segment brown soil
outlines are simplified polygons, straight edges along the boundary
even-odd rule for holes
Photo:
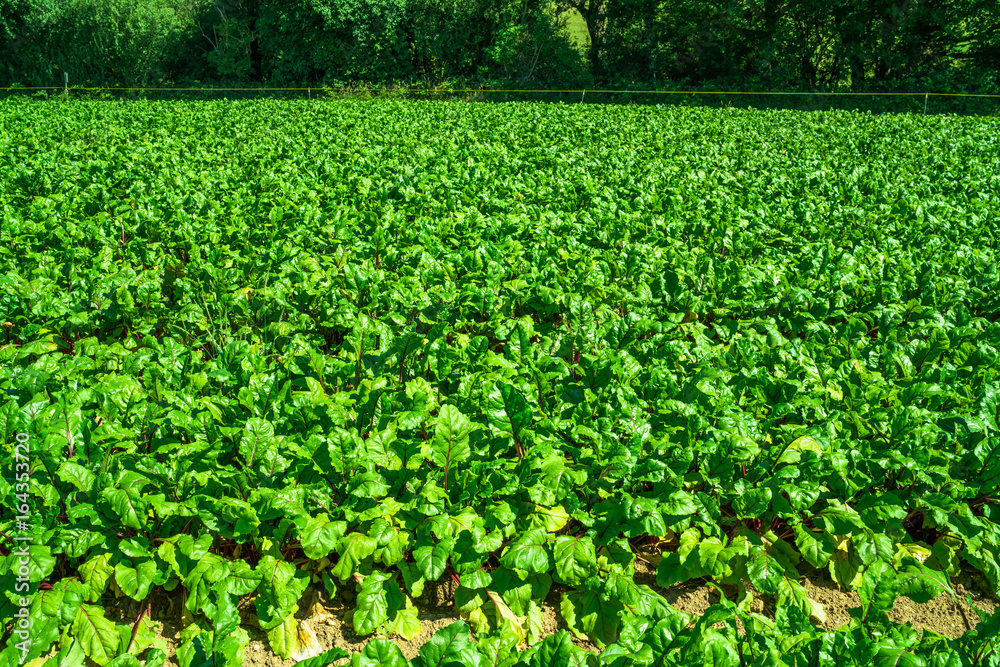
[[[889,617],[895,622],[902,624],[910,623],[917,630],[928,629],[949,637],[959,637],[978,623],[979,617],[967,600],[968,595],[977,608],[991,613],[1000,600],[981,574],[969,570],[952,579],[958,602],[943,594],[922,605],[902,596],[898,596]],[[826,630],[834,630],[850,621],[849,608],[860,607],[860,598],[855,591],[842,591],[824,570],[817,570],[804,577],[800,582],[808,592],[811,599],[821,604],[826,614],[826,622],[820,626]],[[712,587],[689,581],[666,590],[657,587],[655,580],[655,570],[637,560],[636,583],[645,584],[658,591],[678,610],[700,615],[711,605],[719,602],[719,593]],[[770,617],[773,613],[773,601],[766,596],[750,591],[755,595],[750,610]],[[725,590],[728,599],[735,600],[735,589]]]
[[[953,580],[958,603],[943,595],[923,605],[899,596],[890,617],[897,623],[911,623],[916,630],[926,628],[950,637],[962,636],[968,626],[975,627],[979,617],[966,600],[966,594],[980,610],[991,611],[1000,603],[1000,599],[981,575],[973,572],[964,572]],[[306,596],[297,615],[307,635],[311,632],[315,637],[316,653],[336,647],[353,652],[362,650],[371,636],[360,637],[340,621],[346,612],[353,607],[353,592],[346,591],[330,602],[316,592]],[[426,585],[424,595],[416,600],[422,633],[412,641],[394,638],[408,660],[415,657],[420,647],[436,632],[460,618],[450,605],[455,585],[449,581]],[[710,606],[719,602],[719,592],[713,587],[696,582],[688,582],[663,590],[655,584],[655,569],[637,560],[636,581],[657,590],[677,610],[700,615]],[[848,609],[861,606],[857,593],[841,591],[823,571],[816,571],[804,577],[801,582],[813,600],[823,605],[827,619],[823,629],[832,630],[850,621]],[[284,660],[270,651],[266,634],[259,628],[252,604],[243,599],[240,604],[242,626],[250,636],[250,643],[245,649],[247,667],[293,667],[295,659]],[[181,632],[180,597],[163,595],[154,600],[153,619],[159,621],[157,635],[167,645],[168,665],[177,665],[175,655]],[[558,610],[564,587],[554,586],[542,605],[545,635],[567,628]],[[109,618],[119,623],[132,625],[143,606],[124,597],[107,605]],[[773,603],[768,597],[755,593],[751,609],[766,616],[772,615]],[[573,639],[576,646],[597,654],[598,648],[586,640]],[[723,587],[723,591],[729,599],[735,599],[736,590]]]
[[[943,594],[927,603],[921,604],[902,596],[897,597],[893,609],[889,614],[890,619],[899,624],[909,623],[917,630],[927,629],[951,637],[959,637],[979,622],[979,617],[968,601],[967,596],[971,598],[977,608],[991,613],[1000,601],[978,573],[963,573],[951,581],[956,594],[956,601]],[[823,605],[827,618],[824,629],[832,630],[851,621],[848,609],[861,606],[857,592],[842,592],[829,577],[818,576],[814,578],[807,577],[802,582],[812,599]]]

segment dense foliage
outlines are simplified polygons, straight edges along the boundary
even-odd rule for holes
[[[146,614],[129,627],[107,619],[104,604],[115,594],[146,602],[158,590],[183,594],[186,621],[180,665],[239,665],[247,639],[235,605],[249,595],[274,651],[286,657],[300,649],[295,610],[308,589],[358,592],[347,620],[358,634],[413,637],[420,623],[414,603],[428,582],[455,581],[454,605],[465,620],[441,631],[412,664],[637,665],[996,665],[1000,614],[984,614],[958,639],[893,623],[886,614],[898,594],[920,601],[954,592],[949,579],[969,567],[1000,589],[1000,159],[996,119],[625,107],[320,102],[194,103],[6,102],[0,104],[0,432],[4,470],[0,485],[0,616],[11,641],[17,537],[29,536],[33,657],[59,651],[46,665],[164,663]],[[660,587],[693,580],[740,591],[694,619],[634,578],[637,557],[655,564]],[[862,599],[849,624],[833,632],[813,625],[825,612],[800,583],[818,568]],[[540,604],[554,589],[567,628],[603,649],[600,657],[581,652],[565,631],[541,640]],[[17,489],[10,452],[19,431],[31,439],[30,490]],[[379,638],[353,659],[357,665],[405,665],[396,645]],[[750,612],[751,590],[774,601],[773,614]],[[22,502],[32,511],[27,535],[14,522]],[[18,665],[21,656],[8,640],[0,666]]]
[[[898,89],[983,93],[1000,93],[1000,0],[734,0],[729,2],[625,0],[0,0],[0,85],[44,86],[61,85],[64,70],[76,85],[152,86],[180,82],[326,86],[350,84],[459,81],[462,85],[580,87],[720,84],[732,87],[862,91]]]

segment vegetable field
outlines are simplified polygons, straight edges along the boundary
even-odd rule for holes
[[[954,580],[973,577],[996,598],[1000,573],[1000,119],[579,105],[311,101],[129,102],[0,102],[0,589],[0,666],[236,666],[246,662],[252,632],[260,633],[277,664],[387,666],[875,665],[984,666],[1000,664],[1000,614],[959,592]],[[938,597],[967,611],[961,631],[944,635],[889,615],[898,597],[925,604]],[[320,644],[303,608],[315,603],[340,610],[328,620],[368,642],[358,650]],[[397,643],[419,636],[432,588],[457,617],[410,656]],[[858,600],[838,628],[803,581],[818,576]],[[666,593],[679,586],[709,588],[715,601],[698,615],[675,609]],[[156,630],[167,609],[183,630],[169,648]]]

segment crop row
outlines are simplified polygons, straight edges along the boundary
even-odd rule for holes
[[[996,665],[997,614],[955,639],[895,624],[885,615],[898,594],[920,601],[955,594],[950,578],[971,568],[1000,590],[1000,160],[996,119],[656,108],[379,102],[41,103],[9,100],[0,105],[0,389],[0,441],[10,454],[0,484],[0,615],[9,628],[0,666],[20,664],[15,615],[29,609],[32,635],[28,660],[62,651],[44,664],[155,665],[166,660],[147,611],[130,626],[106,618],[112,595],[148,603],[156,591],[181,593],[186,626],[177,655],[180,665],[241,664],[248,639],[236,605],[249,598],[275,654],[301,657],[305,639],[295,612],[310,588],[332,598],[350,588],[357,600],[343,621],[359,635],[415,637],[421,632],[417,601],[427,583],[450,579],[461,622],[440,632],[412,664],[859,664]],[[634,576],[637,557],[655,565],[660,588],[696,579],[739,591],[698,618],[679,612]],[[862,602],[847,627],[823,632],[824,611],[800,582],[818,567]],[[601,648],[600,657],[576,649],[566,632],[543,638],[541,604],[555,585],[568,632]],[[397,646],[379,638],[352,659],[359,664],[406,664]],[[13,447],[19,432],[30,442],[27,488],[17,485]],[[750,612],[753,591],[775,601],[773,614]],[[25,561],[32,595],[26,608],[15,585]],[[318,667],[341,657],[335,650],[307,664]]]

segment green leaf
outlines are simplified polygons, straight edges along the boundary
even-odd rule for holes
[[[535,528],[525,532],[506,549],[500,559],[501,564],[510,569],[517,570],[529,574],[540,574],[547,573],[553,566],[553,560],[547,544],[547,534],[544,528]]]
[[[631,575],[612,573],[607,580],[604,595],[608,599],[623,607],[629,614],[654,619],[659,619],[673,612],[663,597],[644,584],[637,584]]]
[[[491,573],[487,570],[483,569],[477,569],[470,572],[463,573],[460,578],[461,585],[470,589],[480,589],[488,587],[492,581]]]
[[[520,434],[532,421],[532,411],[524,397],[515,387],[504,382],[497,382],[489,396],[487,417],[490,427],[517,439]]]
[[[195,635],[181,645],[177,650],[177,660],[181,667],[213,667],[215,661],[212,657],[212,651],[209,633],[204,632]]]
[[[541,642],[522,655],[517,665],[527,667],[568,667],[571,663],[573,648],[569,633],[564,630],[560,630],[556,633],[548,636]]]
[[[388,620],[388,605],[384,583],[391,579],[391,575],[376,571],[365,577],[358,595],[357,606],[353,615],[353,625],[356,633],[361,636],[373,633],[384,623]]]
[[[262,576],[254,602],[261,628],[268,631],[282,623],[296,611],[300,599],[309,581],[309,574],[284,561],[280,561],[267,554],[259,562],[256,569]]]
[[[855,590],[860,586],[863,566],[863,562],[852,545],[845,548],[838,548],[834,550],[829,566],[831,577],[843,590]]]
[[[467,460],[472,452],[469,446],[469,435],[471,431],[471,424],[465,415],[452,405],[443,405],[439,413],[434,437],[431,444],[431,451],[434,462],[445,470],[446,480],[446,487],[451,468],[455,462]]]
[[[511,667],[517,661],[517,646],[522,640],[517,631],[508,624],[504,623],[500,625],[497,631],[487,636],[478,636],[478,647],[484,658],[484,664],[493,667]]]
[[[469,626],[463,621],[457,621],[439,630],[420,648],[418,656],[410,663],[415,667],[443,667],[456,664],[468,667],[478,667],[482,662],[482,657],[469,641]]]
[[[268,640],[272,651],[281,657],[286,660],[294,653],[298,652],[300,645],[298,630],[299,628],[299,623],[291,614],[282,619],[280,623],[267,631]]]
[[[71,484],[80,491],[89,492],[93,485],[96,479],[95,475],[81,465],[69,461],[65,461],[59,465],[57,472],[57,476],[63,481]]]
[[[20,549],[13,550],[10,556],[5,559],[7,571],[12,572],[16,571],[20,572],[22,567],[27,567],[28,573],[28,582],[36,584],[49,578],[54,570],[56,563],[56,558],[51,555],[51,548],[41,544],[29,544],[23,554]],[[94,568],[100,567],[99,563],[95,563]],[[0,572],[5,571],[0,568]]]
[[[414,641],[421,633],[421,623],[419,619],[419,610],[407,599],[405,607],[398,609],[394,611],[390,610],[390,615],[385,627],[387,632],[394,633],[399,636],[408,641]]]
[[[574,537],[568,536],[561,536],[555,539],[553,550],[556,574],[564,583],[575,586],[581,584],[587,579],[595,574],[597,569],[596,553],[593,542],[589,537],[581,536]]]
[[[124,653],[108,663],[108,667],[142,667],[142,663],[139,662],[139,659],[130,653]]]
[[[338,543],[345,533],[347,525],[344,521],[333,521],[324,513],[310,519],[300,535],[300,542],[306,557],[316,560],[327,556],[336,549]]]
[[[905,596],[920,604],[926,604],[939,595],[947,595],[953,599],[955,595],[946,572],[931,569],[913,559],[905,559],[902,564],[897,574],[898,580],[898,594]]]
[[[45,662],[45,667],[84,667],[87,657],[79,639],[73,639],[69,646],[63,648],[54,656]],[[108,665],[115,667],[116,658]],[[17,663],[11,663],[11,667]]]
[[[234,596],[227,592],[225,579],[214,583],[213,590],[216,605],[215,614],[211,618],[216,636],[227,636],[237,631],[240,625],[240,618]]]
[[[559,531],[566,526],[571,518],[562,506],[546,507],[536,505],[533,512],[528,516],[531,526],[541,526],[546,532],[553,533]]]
[[[370,640],[361,652],[358,659],[358,667],[405,667],[409,664],[399,647],[392,641],[382,638],[375,638]]]
[[[833,544],[826,534],[816,534],[801,524],[796,524],[794,528],[796,543],[799,551],[808,563],[817,568],[825,568],[831,559],[833,552]]]
[[[599,647],[607,646],[616,640],[620,621],[617,613],[622,609],[603,599],[599,592],[594,590],[577,591],[572,589],[563,594],[560,605],[560,611],[569,629],[579,637],[586,635]]]
[[[772,496],[772,490],[768,487],[761,488],[752,488],[737,498],[734,502],[734,509],[736,509],[736,517],[742,519],[755,519],[761,517],[769,510]]]
[[[450,555],[454,547],[456,540],[452,537],[446,537],[433,545],[428,545],[414,549],[414,558],[425,580],[435,581],[443,575]]]
[[[421,572],[420,566],[403,561],[396,564],[403,577],[406,588],[413,597],[421,597],[423,592],[423,588],[426,581]]]
[[[699,564],[704,572],[709,576],[717,579],[723,577],[726,572],[728,559],[730,554],[725,548],[721,541],[716,538],[707,538],[698,545],[698,556]]]
[[[217,638],[214,648],[213,660],[224,665],[229,666],[243,665],[246,661],[245,654],[245,648],[249,643],[250,639],[248,633],[240,627],[233,632]]]
[[[340,660],[350,658],[350,653],[340,648],[332,648],[317,656],[296,662],[294,667],[327,667]]]
[[[274,436],[274,426],[266,420],[254,417],[248,420],[244,428],[242,437],[239,446],[239,452],[245,461],[248,468],[252,468],[254,461],[260,458],[263,452],[269,448]]]
[[[121,563],[116,564],[114,570],[115,581],[125,594],[137,601],[142,601],[147,597],[156,575],[156,563],[150,560],[139,563],[134,569]]]
[[[826,614],[821,604],[809,598],[807,590],[797,581],[786,575],[779,584],[776,599],[778,606],[794,606],[807,617],[815,620],[818,625],[826,622]]]
[[[887,564],[882,561],[876,561],[863,573],[862,585],[858,591],[862,605],[862,622],[867,621],[873,611],[887,612],[892,609],[898,590],[899,584],[894,570]]]
[[[684,644],[684,632],[687,621],[686,615],[679,613],[658,622],[644,635],[643,642],[651,648],[653,659],[665,663],[670,653]]]
[[[364,534],[356,532],[347,535],[341,539],[337,547],[339,558],[338,562],[331,569],[332,574],[338,577],[341,581],[345,581],[357,571],[361,562],[374,554],[377,547],[376,540]]]
[[[118,629],[121,634],[122,649],[136,655],[141,655],[153,646],[162,643],[157,639],[156,632],[158,624],[148,615],[143,615],[131,627],[119,625]]]
[[[99,665],[107,665],[118,653],[120,642],[120,637],[115,623],[106,618],[104,610],[100,607],[84,604],[79,606],[71,626],[72,635],[80,642],[87,656]]]
[[[228,567],[229,568],[228,575],[225,579],[226,589],[229,594],[240,596],[248,595],[254,591],[262,580],[264,574],[260,571],[254,571],[246,561],[239,560],[229,562]]]
[[[767,549],[762,546],[757,546],[753,551],[746,565],[747,572],[751,584],[763,594],[774,595],[785,573],[784,569],[777,559],[772,556]]]
[[[102,495],[114,512],[120,519],[123,527],[139,530],[145,528],[148,518],[148,503],[133,488],[123,489],[106,489],[102,491]]]

